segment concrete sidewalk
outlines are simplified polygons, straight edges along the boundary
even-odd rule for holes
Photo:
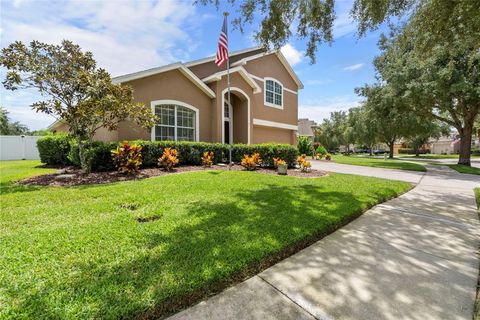
[[[425,174],[425,172],[415,171],[397,170],[381,168],[376,168],[364,166],[341,164],[333,162],[327,161],[319,161],[311,160],[312,168],[325,171],[359,175],[376,177],[381,178],[404,181],[416,184],[418,184]]]
[[[479,263],[478,251],[480,235],[480,229],[474,196],[472,189],[480,184],[480,177],[456,173],[448,167],[429,165],[427,174],[417,176],[417,186],[410,192],[373,208],[352,223],[248,280],[173,316],[169,319],[423,319],[472,319]],[[373,176],[382,176],[393,170],[368,168]],[[403,179],[414,179],[404,172]],[[358,174],[365,174],[362,166]],[[391,172],[390,179],[398,177]]]

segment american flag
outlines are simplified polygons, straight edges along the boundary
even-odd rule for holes
[[[216,54],[216,58],[215,62],[219,67],[225,62],[229,59],[228,54],[228,48],[227,27],[227,18],[225,15],[223,25],[220,35],[218,43],[218,49]]]

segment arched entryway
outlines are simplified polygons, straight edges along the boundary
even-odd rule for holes
[[[241,143],[250,144],[250,99],[244,91],[235,87],[231,87],[230,105],[228,102],[228,89],[223,90],[222,101],[223,108],[222,119],[222,143]]]

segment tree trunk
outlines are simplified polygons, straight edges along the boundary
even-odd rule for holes
[[[415,156],[418,157],[419,157],[420,151],[420,147],[417,147],[415,150]]]
[[[79,156],[81,168],[85,173],[89,173],[90,172],[90,168],[86,161],[85,146],[84,141],[80,138],[77,139],[77,140],[79,151]]]
[[[373,156],[373,145],[370,145],[369,148],[369,155],[372,156]]]
[[[460,144],[459,157],[458,164],[469,166],[471,166],[470,158],[471,154],[472,127],[468,128],[468,125],[467,125],[462,129],[460,133]]]
[[[395,140],[393,140],[388,143],[390,153],[389,156],[390,159],[393,159],[394,146]]]

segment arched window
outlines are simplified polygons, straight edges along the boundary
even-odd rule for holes
[[[198,133],[197,135],[198,125],[198,110],[185,104],[173,103],[162,103],[154,104],[154,112],[160,119],[159,123],[155,125],[153,135],[154,140],[159,141],[164,140],[187,141],[197,141]]]
[[[265,94],[265,105],[278,108],[283,108],[283,87],[281,83],[276,80],[272,78],[265,78],[265,86],[264,90]]]

